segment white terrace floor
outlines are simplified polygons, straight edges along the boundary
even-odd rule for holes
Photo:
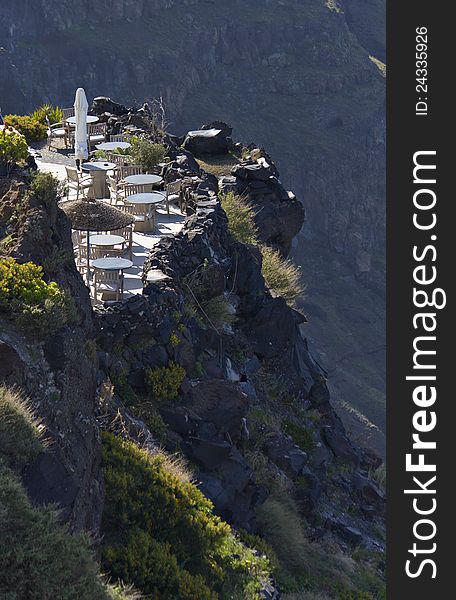
[[[143,288],[141,276],[142,276],[143,265],[148,255],[150,249],[164,236],[169,236],[176,235],[182,228],[185,220],[185,216],[181,214],[176,207],[170,205],[170,215],[161,209],[157,209],[157,231],[149,234],[133,232],[133,267],[124,271],[124,298],[128,298],[131,295],[138,294],[142,294]],[[65,165],[50,162],[46,162],[36,157],[36,162],[39,170],[51,173],[63,182],[66,178]],[[75,193],[70,192],[70,200],[75,198]]]

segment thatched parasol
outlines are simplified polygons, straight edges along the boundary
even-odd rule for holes
[[[87,232],[87,255],[89,258],[89,232],[94,231],[110,231],[124,228],[133,223],[134,217],[130,214],[121,211],[106,203],[94,200],[87,200],[77,200],[65,203],[61,207],[62,209],[70,219],[73,229]],[[87,269],[87,281],[89,284],[90,278],[89,269]]]

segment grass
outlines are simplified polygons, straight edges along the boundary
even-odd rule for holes
[[[35,508],[31,506],[25,491],[16,477],[8,468],[0,464],[0,539],[0,563],[2,567],[0,582],[0,598],[7,600],[25,599],[30,600],[113,600],[123,600],[129,597],[118,593],[114,596],[108,592],[106,585],[100,576],[88,537],[84,534],[70,535],[66,528],[59,524],[58,513],[51,507]]]
[[[0,386],[0,455],[9,467],[17,472],[21,472],[27,465],[32,463],[44,447],[42,439],[42,427],[34,415],[27,403],[18,391],[4,386]]]
[[[205,157],[205,160],[198,159],[197,161],[200,167],[207,172],[212,174],[220,178],[224,176],[230,175],[232,168],[239,162],[236,158],[229,154],[225,155],[217,155]]]
[[[228,219],[228,227],[231,234],[235,240],[241,243],[256,245],[258,242],[258,231],[255,222],[255,214],[253,208],[246,199],[231,192],[220,195],[220,201]]]
[[[281,296],[286,300],[289,305],[293,305],[296,299],[303,296],[304,292],[304,288],[301,282],[301,278],[300,269],[295,266],[290,260],[284,259],[280,252],[267,246],[261,246],[262,260],[262,273],[268,287],[274,296]]]

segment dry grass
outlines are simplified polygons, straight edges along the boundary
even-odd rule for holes
[[[230,175],[232,168],[239,162],[236,158],[231,155],[218,155],[214,156],[209,156],[205,158],[205,160],[198,159],[197,161],[200,167],[207,172],[219,177]]]
[[[44,443],[42,438],[44,428],[36,418],[25,400],[21,395],[19,391],[2,385],[0,389],[0,453],[5,459],[7,464],[14,470],[18,472],[33,461],[44,448]]]
[[[274,296],[281,296],[286,300],[289,305],[293,305],[296,299],[303,296],[304,288],[301,282],[301,278],[300,269],[294,265],[291,261],[284,259],[278,251],[266,246],[262,246],[261,251],[263,260],[262,265],[262,273],[268,287]]]
[[[237,241],[241,243],[254,245],[258,243],[258,231],[255,222],[255,213],[251,204],[243,197],[230,192],[229,193],[220,195],[220,201],[228,219],[228,227],[231,234]]]

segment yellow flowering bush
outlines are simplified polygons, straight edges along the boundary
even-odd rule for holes
[[[19,264],[14,258],[0,258],[0,309],[12,314],[19,324],[33,334],[42,335],[52,333],[65,324],[67,320],[67,300],[64,293],[55,282],[46,283],[43,279],[43,271],[42,267],[31,262]]]

